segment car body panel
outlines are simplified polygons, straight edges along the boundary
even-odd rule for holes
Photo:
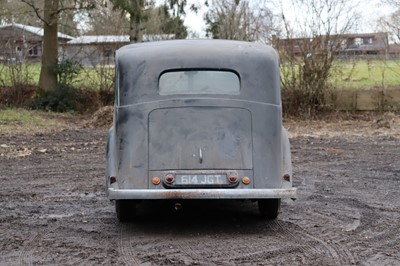
[[[282,126],[282,110],[280,97],[278,56],[273,49],[265,45],[245,42],[205,40],[197,41],[182,40],[129,45],[118,50],[116,54],[117,77],[114,122],[108,136],[106,178],[107,194],[110,199],[137,199],[184,198],[231,198],[244,199],[296,197],[296,189],[292,187],[291,174],[290,146],[286,132]],[[213,71],[230,71],[240,77],[240,92],[232,94],[160,94],[158,82],[163,73],[180,70]],[[237,175],[238,182],[231,184],[191,184],[186,187],[170,185],[165,182],[165,177],[169,174],[173,175],[184,174],[206,177]],[[153,177],[161,178],[160,184],[152,184]],[[248,177],[251,182],[245,184],[241,181],[243,177]],[[286,174],[290,175],[289,180],[282,177]]]

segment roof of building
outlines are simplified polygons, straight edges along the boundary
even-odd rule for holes
[[[11,24],[2,25],[1,24],[0,29],[5,28],[11,27],[18,28],[36,35],[43,37],[44,33],[44,32],[43,28],[41,28],[33,26],[15,23],[13,23]],[[58,38],[70,39],[70,40],[74,39],[74,37],[58,32]]]
[[[99,35],[93,36],[87,35],[85,36],[80,36],[68,42],[67,44],[85,44],[106,43],[128,43],[130,42],[129,35]],[[176,36],[173,34],[162,34],[160,35],[143,35],[143,41],[146,42],[152,41],[167,40],[172,39]]]
[[[86,35],[88,36],[80,36],[68,42],[68,44],[82,44],[101,43],[114,43],[129,42],[129,36],[127,35],[119,35],[121,36],[115,35],[92,36]]]

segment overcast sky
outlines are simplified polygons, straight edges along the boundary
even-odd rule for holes
[[[356,2],[356,1],[361,3],[359,11],[362,16],[358,30],[358,32],[372,32],[376,31],[376,20],[380,17],[389,14],[393,11],[394,8],[380,4],[380,0],[347,0],[350,2]],[[205,33],[205,24],[203,18],[206,11],[207,11],[203,4],[201,9],[197,15],[192,12],[187,7],[187,14],[185,20],[185,26],[186,24],[191,32],[196,32],[199,37],[204,37]],[[188,7],[193,3],[200,4],[204,2],[204,0],[188,0]],[[289,5],[290,0],[275,0],[281,2],[283,6]],[[270,8],[274,10],[274,6],[271,5]]]

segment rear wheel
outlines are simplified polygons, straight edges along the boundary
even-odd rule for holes
[[[120,222],[129,222],[134,220],[136,212],[136,202],[133,200],[116,200],[115,205],[115,206],[117,217]]]
[[[259,199],[258,201],[258,205],[260,213],[260,214],[263,218],[270,219],[276,219],[278,215],[280,207],[281,199]]]

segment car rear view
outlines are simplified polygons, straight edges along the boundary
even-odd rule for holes
[[[244,42],[207,40],[199,41],[188,40],[129,45],[117,51],[117,82],[114,124],[109,133],[107,149],[107,167],[106,180],[108,197],[116,202],[117,217],[122,221],[131,220],[134,216],[136,203],[144,200],[165,199],[179,200],[184,199],[246,199],[257,200],[261,215],[267,218],[277,218],[281,197],[296,198],[296,189],[292,188],[291,175],[290,149],[285,131],[282,127],[278,59],[274,50],[268,46]]]

